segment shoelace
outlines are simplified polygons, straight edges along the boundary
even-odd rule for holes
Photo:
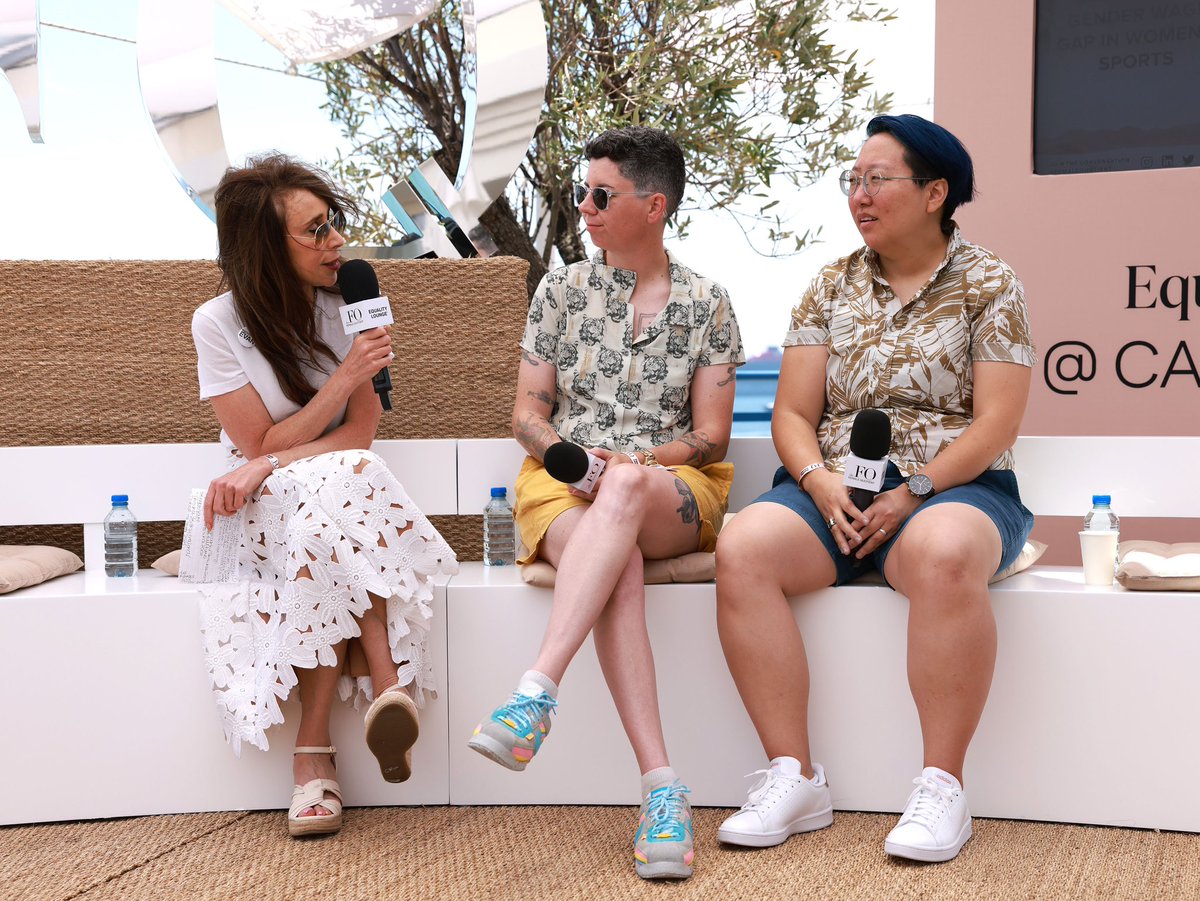
[[[683,795],[691,792],[684,784],[677,780],[664,789],[654,790],[649,796],[647,803],[647,817],[656,824],[673,823],[681,823],[683,817],[684,803]]]
[[[545,692],[533,697],[518,692],[514,692],[509,702],[503,708],[504,715],[514,720],[522,730],[532,729],[533,724],[540,722],[547,712],[553,712],[557,706],[557,701]]]
[[[945,786],[924,776],[919,776],[912,781],[918,787],[911,801],[911,810],[907,815],[907,819],[918,823],[932,830],[946,813],[953,798],[953,792]]]
[[[742,806],[741,810],[758,810],[769,806],[780,799],[788,788],[800,781],[795,777],[786,776],[776,769],[769,768],[755,771],[745,777],[749,778],[762,775],[762,778],[750,789],[747,802]]]

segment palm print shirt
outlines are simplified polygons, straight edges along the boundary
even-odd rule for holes
[[[1035,358],[1021,283],[1008,265],[986,249],[964,241],[955,226],[943,263],[909,302],[903,304],[880,273],[876,253],[865,247],[823,268],[794,309],[784,346],[823,345],[829,347],[825,410],[817,431],[823,458],[841,471],[855,414],[864,408],[884,410],[891,422],[890,458],[906,476],[912,475],[963,432],[972,421],[972,364],[977,361],[1008,362],[1032,368]],[[1012,469],[1011,448],[992,462],[990,469]]]
[[[670,287],[668,301],[648,328],[634,336],[634,306],[629,302],[636,283],[636,273],[606,265],[603,250],[591,259],[559,268],[544,277],[531,302],[521,347],[524,351],[556,367],[556,397],[549,421],[558,434],[577,444],[617,451],[647,450],[677,439],[692,428],[690,385],[696,369],[719,364],[742,365],[744,356],[739,329],[726,291],[715,282],[696,274],[668,252]]]

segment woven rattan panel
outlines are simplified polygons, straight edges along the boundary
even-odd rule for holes
[[[217,292],[220,272],[209,261],[10,262],[0,283],[0,406],[5,412],[0,441],[4,446],[191,442],[216,440],[220,429],[208,405],[198,399],[195,352],[189,327],[193,310]],[[397,358],[392,366],[394,410],[381,419],[379,438],[508,437],[519,357],[517,347],[527,311],[526,261],[502,257],[485,260],[373,261],[383,292],[391,299],[396,319],[392,331]],[[55,543],[36,529],[0,528],[0,543]],[[142,559],[178,539],[164,536],[161,542],[148,532],[141,536]],[[461,559],[480,559],[481,548],[461,547]]]

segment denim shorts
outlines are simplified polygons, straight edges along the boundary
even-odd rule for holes
[[[1002,541],[1002,556],[997,572],[1012,563],[1021,551],[1034,523],[1033,514],[1022,504],[1015,475],[1011,470],[987,470],[972,482],[936,493],[918,507],[915,513],[886,541],[862,561],[840,552],[823,515],[807,492],[800,488],[784,466],[776,471],[771,489],[757,498],[755,502],[770,502],[782,505],[796,512],[819,538],[834,561],[837,572],[836,585],[845,584],[864,574],[872,566],[882,574],[887,556],[896,540],[912,520],[934,505],[942,503],[963,503],[981,510],[992,520]],[[904,478],[896,466],[889,461],[882,490],[890,490],[903,484]]]

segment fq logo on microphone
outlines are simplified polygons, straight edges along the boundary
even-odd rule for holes
[[[377,327],[391,325],[394,321],[389,300],[386,296],[382,296],[347,304],[340,308],[344,330],[345,334],[353,334]]]
[[[886,459],[880,460],[864,459],[848,453],[844,459],[844,471],[843,484],[849,487],[864,489],[870,491],[878,491],[883,483],[887,463]]]

